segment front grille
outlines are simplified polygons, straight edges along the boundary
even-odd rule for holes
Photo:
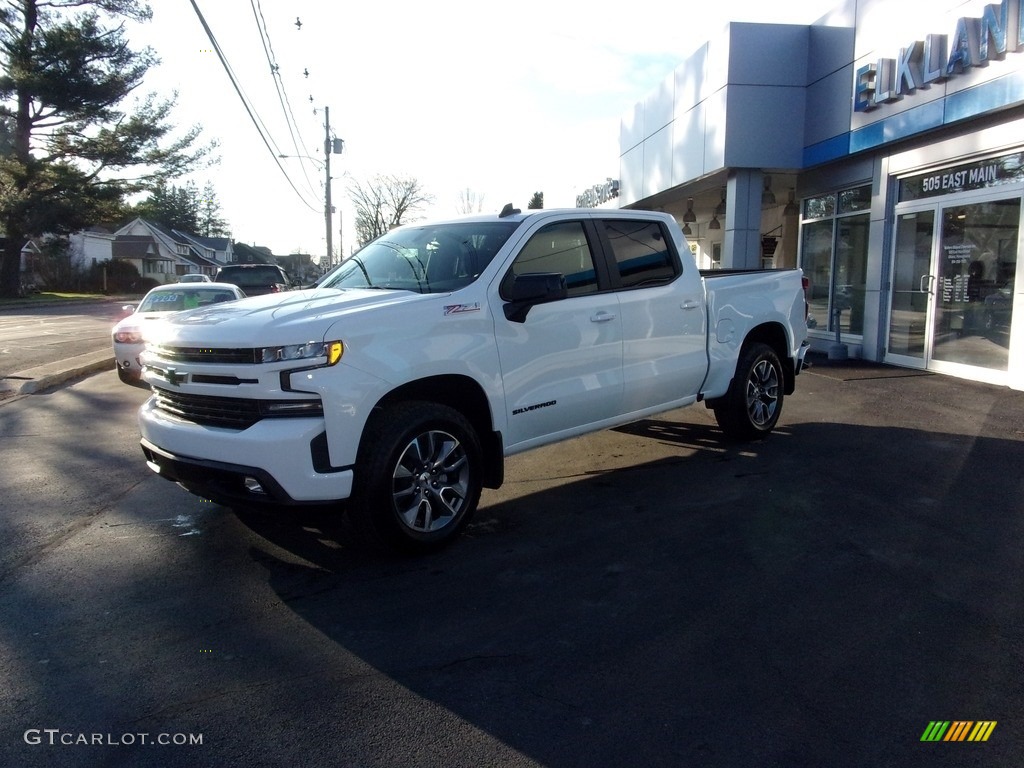
[[[323,416],[322,405],[318,399],[261,400],[189,394],[157,387],[153,387],[156,409],[197,424],[244,430],[265,418],[279,418]]]
[[[153,391],[158,409],[188,421],[203,425],[232,428],[241,430],[246,429],[262,419],[261,401],[252,399],[220,397],[186,394],[155,387]]]
[[[176,362],[228,364],[241,364],[252,365],[263,361],[257,359],[258,350],[251,348],[216,348],[194,347],[179,347],[159,345],[150,345],[148,348],[151,353],[166,361]]]

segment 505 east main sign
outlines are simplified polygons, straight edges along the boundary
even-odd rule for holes
[[[943,34],[931,34],[899,50],[898,58],[881,58],[856,70],[854,85],[854,112],[865,112],[873,110],[884,104],[894,102],[934,83],[947,80],[963,73],[973,67],[984,67],[994,60],[1002,60],[1007,53],[1016,53],[1024,47],[1024,0],[1003,0],[998,4],[987,4],[980,18],[963,17],[958,20],[951,39]]]

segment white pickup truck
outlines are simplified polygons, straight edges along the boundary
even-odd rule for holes
[[[473,515],[483,487],[499,488],[506,456],[704,400],[728,438],[749,439],[767,435],[779,419],[784,395],[792,393],[806,353],[806,307],[800,270],[699,273],[679,227],[668,213],[603,209],[519,211],[507,206],[502,214],[404,226],[393,230],[346,260],[316,288],[251,298],[177,314],[144,352],[145,378],[154,392],[139,414],[143,450],[151,469],[198,495],[229,506],[344,504],[359,531],[398,548],[423,551],[451,540]]]

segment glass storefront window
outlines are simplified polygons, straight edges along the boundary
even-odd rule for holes
[[[801,266],[809,284],[807,289],[808,313],[808,328],[827,330],[829,313],[829,293],[831,282],[831,273],[833,230],[833,220],[828,220],[805,224],[802,231]]]
[[[839,207],[838,214],[844,214],[867,210],[870,208],[871,200],[871,189],[868,185],[845,191],[839,193]]]
[[[837,228],[833,309],[849,309],[840,315],[840,328],[842,332],[861,336],[863,332],[863,326],[868,247],[869,215],[862,214],[837,220]],[[834,330],[833,324],[829,323],[830,330]]]
[[[863,335],[863,328],[870,214],[860,213],[871,206],[870,186],[865,186],[808,199],[804,205],[805,220],[801,229],[801,266],[808,280],[809,328],[834,333],[838,316],[839,328],[843,333]]]
[[[832,194],[810,198],[804,201],[803,212],[804,219],[816,219],[833,216],[835,212],[836,196]]]

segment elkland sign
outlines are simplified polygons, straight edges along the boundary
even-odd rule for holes
[[[881,58],[856,70],[854,85],[854,112],[867,112],[914,94],[919,89],[927,88],[932,84],[950,79],[974,67],[984,67],[994,60],[1001,60],[1008,54],[1024,50],[1024,0],[1004,0],[999,4],[986,5],[981,18],[961,17],[950,40],[945,34],[931,34],[900,50],[897,58]]]

